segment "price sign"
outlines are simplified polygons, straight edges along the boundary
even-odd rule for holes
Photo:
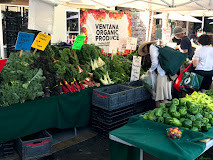
[[[132,68],[130,81],[133,82],[131,81],[135,81],[139,80],[140,75],[141,63],[141,57],[139,56],[133,56]]]
[[[126,49],[131,50],[136,50],[137,42],[137,38],[129,37],[128,36],[127,42]]]
[[[32,45],[33,48],[38,49],[44,51],[46,47],[51,39],[51,36],[45,34],[41,32],[37,35],[37,36]]]
[[[72,47],[72,49],[81,50],[83,44],[85,40],[86,36],[78,35],[76,38]]]
[[[31,33],[20,32],[19,31],[18,36],[16,43],[15,49],[18,50],[30,51],[32,43],[33,43],[34,35],[35,34]]]
[[[117,53],[117,49],[119,46],[119,41],[115,40],[111,40],[109,44],[109,53],[113,53],[111,54],[116,53]]]

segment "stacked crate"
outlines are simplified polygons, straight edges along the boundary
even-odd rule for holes
[[[92,128],[99,133],[103,135],[108,135],[109,132],[126,124],[129,118],[133,115],[148,111],[155,108],[155,103],[156,102],[151,99],[151,95],[145,88],[142,82],[143,81],[137,81],[133,82],[130,82],[122,84],[109,86],[101,88],[95,89],[93,90],[92,105],[91,120]]]
[[[109,132],[126,124],[129,118],[133,115],[134,111],[134,90],[129,87],[120,85],[114,85],[110,86],[96,89],[93,90],[92,104],[93,104],[92,108],[91,117],[91,124],[93,129],[102,135],[106,135],[107,136]]]
[[[0,158],[4,158],[5,159],[9,156],[13,155],[15,153],[14,150],[14,142],[12,141],[7,141],[9,142],[1,143],[0,144]]]

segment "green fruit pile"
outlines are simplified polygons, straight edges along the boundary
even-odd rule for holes
[[[195,131],[208,131],[211,127],[213,124],[213,112],[212,110],[201,105],[196,105],[189,101],[185,101],[183,98],[177,99],[176,98],[171,101],[166,103],[167,104],[160,104],[159,107],[144,114],[139,116],[140,118],[147,119],[153,121],[170,125],[178,127],[181,127],[185,129],[189,129]]]

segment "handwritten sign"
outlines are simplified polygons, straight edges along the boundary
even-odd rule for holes
[[[0,72],[1,72],[7,61],[7,59],[1,59],[0,62]]]
[[[30,51],[32,43],[33,43],[34,35],[35,34],[31,33],[20,32],[19,31],[18,36],[16,43],[15,49],[18,50]]]
[[[141,63],[141,57],[139,56],[133,56],[132,68],[130,81],[133,82],[131,81],[135,81],[139,80],[140,75]]]
[[[44,51],[46,47],[51,39],[51,36],[45,34],[41,32],[37,35],[37,36],[32,45],[33,48],[38,49]]]
[[[83,44],[85,40],[86,36],[78,35],[75,40],[73,44],[72,49],[81,50]]]
[[[127,43],[127,38],[120,38],[119,41],[119,47],[117,48],[119,48],[121,52],[125,52]]]
[[[119,46],[119,41],[113,40],[111,40],[109,44],[109,53],[115,53],[113,54],[117,53],[117,48],[119,47],[118,44]]]
[[[171,35],[171,27],[165,27],[167,28],[163,28],[163,33],[165,37],[165,41],[168,42],[169,42]]]
[[[127,42],[126,49],[131,50],[136,50],[137,42],[137,38],[129,37],[128,36]]]

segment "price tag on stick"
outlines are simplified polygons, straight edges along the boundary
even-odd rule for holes
[[[33,33],[20,32],[19,31],[18,36],[16,43],[15,49],[17,50],[21,50],[20,53],[19,57],[20,56],[22,56],[23,50],[26,51],[30,51],[32,43],[33,43],[34,35]]]
[[[34,47],[35,49],[33,54],[35,54],[37,50],[42,50],[43,52],[50,41],[51,40],[51,36],[45,34],[41,32],[37,35],[37,36],[32,45],[33,49]]]
[[[72,49],[81,50],[83,44],[85,40],[86,36],[78,35],[76,38],[72,47]]]
[[[132,68],[130,81],[133,82],[131,81],[135,81],[139,80],[141,65],[141,57],[139,56],[133,56]]]
[[[136,50],[137,42],[137,38],[129,37],[128,36],[127,42],[126,49],[131,50]]]

